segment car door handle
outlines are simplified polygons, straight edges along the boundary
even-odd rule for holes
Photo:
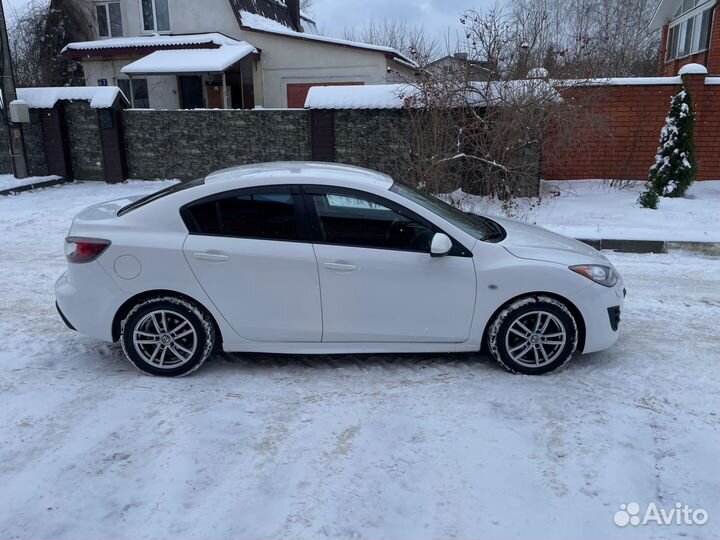
[[[342,273],[348,273],[353,272],[359,270],[359,267],[355,265],[343,263],[324,263],[324,267],[329,270]]]
[[[218,263],[230,261],[230,257],[228,255],[218,252],[197,252],[193,254],[195,259],[208,262],[214,262]]]

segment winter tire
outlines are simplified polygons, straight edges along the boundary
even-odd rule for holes
[[[121,324],[121,341],[124,353],[133,365],[146,374],[167,377],[179,377],[189,375],[201,367],[210,356],[214,348],[216,337],[213,322],[206,313],[190,302],[175,297],[158,297],[141,302],[131,310]]]
[[[577,324],[573,316],[564,304],[552,298],[540,296],[522,299],[503,309],[493,322],[488,333],[488,346],[493,357],[509,372],[530,375],[539,375],[555,371],[567,363],[572,357],[577,348],[578,340]]]

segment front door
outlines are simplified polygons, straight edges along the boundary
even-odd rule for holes
[[[199,76],[178,76],[179,82],[181,102],[181,109],[196,109],[205,108],[203,89],[202,78]]]
[[[317,255],[322,296],[322,310],[324,327],[323,342],[463,343],[469,338],[476,300],[476,276],[472,257],[464,254],[462,249],[453,250],[449,256],[434,259],[430,254],[430,243],[438,229],[402,207],[384,199],[358,191],[318,187],[304,188],[308,207],[317,214],[315,250]]]
[[[309,234],[304,231],[302,201],[297,188],[287,186],[252,188],[232,192],[196,203],[183,212],[191,230],[184,246],[185,257],[203,289],[234,330],[246,340],[261,342],[320,342],[322,333],[322,321],[317,262]]]

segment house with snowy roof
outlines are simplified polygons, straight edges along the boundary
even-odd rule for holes
[[[95,40],[68,44],[63,53],[82,64],[87,86],[119,85],[134,108],[175,109],[195,109],[303,108],[309,88],[315,86],[346,85],[372,85],[398,82],[414,77],[417,67],[412,59],[391,48],[320,36],[314,21],[300,11],[299,0],[90,0],[93,9]]]
[[[663,33],[658,64],[658,74],[662,76],[676,76],[681,68],[688,64],[695,63],[705,65],[711,75],[720,75],[720,22],[718,18],[718,0],[662,0],[658,5],[650,26]]]

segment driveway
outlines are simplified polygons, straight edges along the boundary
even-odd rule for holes
[[[609,351],[578,358],[559,374],[536,378],[510,376],[482,355],[297,358],[253,355],[217,358],[193,377],[179,380],[154,379],[139,374],[123,358],[120,347],[96,342],[67,330],[54,311],[53,284],[65,266],[61,243],[74,213],[92,203],[158,189],[164,184],[133,183],[124,185],[78,184],[0,199],[0,497],[0,538],[132,539],[157,538],[375,538],[410,539],[461,538],[524,539],[713,537],[720,514],[720,330],[720,260],[692,255],[610,255],[627,282],[629,292],[621,341]],[[677,502],[709,513],[708,525],[614,525],[613,515],[630,502],[671,510]]]

